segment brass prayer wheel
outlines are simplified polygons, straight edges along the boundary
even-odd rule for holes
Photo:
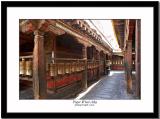
[[[69,74],[70,72],[71,74],[71,64],[70,63],[66,63],[65,66],[65,73]]]
[[[79,70],[82,71],[82,62],[80,62],[79,65]]]
[[[76,64],[74,61],[71,65],[71,71],[72,73],[75,72]]]
[[[76,61],[75,66],[75,71],[78,72],[78,63]]]
[[[28,60],[30,61],[26,61],[26,70],[25,74],[28,76],[32,76],[32,61]]]
[[[92,64],[93,63],[89,62],[88,67],[88,69],[91,69]]]
[[[92,62],[92,70],[94,67],[94,62]]]
[[[98,62],[96,62],[96,68],[98,68]]]
[[[77,70],[81,71],[82,70],[81,67],[81,63],[79,61],[78,66],[79,69]]]
[[[95,68],[94,67],[94,63],[92,61],[91,65],[91,69]]]
[[[58,70],[58,74],[61,75],[65,74],[64,67],[64,63],[59,63],[57,64]]]
[[[76,72],[79,72],[80,70],[80,63],[77,62],[76,65]]]
[[[49,63],[49,72],[51,77],[53,77],[57,76],[56,64],[51,63],[50,65]]]
[[[88,61],[87,65],[87,69],[91,68],[90,67],[90,63]]]
[[[82,70],[85,70],[85,65],[86,64],[82,63]]]
[[[96,68],[96,62],[94,62],[94,68]]]
[[[22,61],[20,61],[20,75],[25,75],[25,59],[22,59]]]
[[[79,62],[79,71],[82,71],[81,62]]]

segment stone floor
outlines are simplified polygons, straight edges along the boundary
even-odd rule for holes
[[[124,100],[133,99],[137,99],[135,95],[134,97],[134,94],[128,94],[126,91],[126,82],[124,78],[124,72],[122,71],[111,71],[109,75],[110,76],[105,76],[100,79],[97,84],[93,87],[92,88],[89,92],[82,97],[82,95],[80,98],[78,97],[75,99],[84,99],[101,100],[107,100],[105,99],[112,100]],[[133,81],[133,85],[134,83],[136,81]],[[83,93],[85,93],[84,91]]]

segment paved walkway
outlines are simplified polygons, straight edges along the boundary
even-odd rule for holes
[[[125,99],[123,100],[131,99],[135,99],[137,98],[132,95],[134,94],[130,95],[132,94],[127,94],[126,89],[126,83],[124,79],[124,72],[122,71],[111,71],[109,76],[105,76],[100,79],[102,80],[99,80],[97,84],[94,84],[94,87],[93,85],[91,89],[89,92],[89,88],[87,91],[89,93],[85,94],[82,98],[82,95],[87,92],[85,92],[84,93],[79,95],[76,99],[84,99],[101,100],[109,99],[116,100],[121,100]]]

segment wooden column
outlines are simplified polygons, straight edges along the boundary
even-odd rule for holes
[[[53,42],[52,53],[55,53],[53,54],[52,55],[52,59],[54,55],[54,58],[56,58],[56,36],[54,34],[53,38]],[[53,63],[56,63],[56,60],[54,60]]]
[[[82,89],[85,90],[87,89],[87,46],[83,46],[82,49],[82,53],[84,61],[85,69],[83,73],[82,85]]]
[[[104,54],[104,75],[108,74],[107,73],[106,68],[106,55],[108,54]]]
[[[97,55],[99,61],[98,74],[98,80],[100,78],[101,74],[101,70],[100,66],[101,62],[100,56],[100,52],[98,50]]]
[[[123,63],[124,61],[124,67],[125,75],[125,79],[127,82],[127,53],[126,48],[123,52],[124,54]]]
[[[135,31],[136,29],[135,34],[136,46],[135,50],[136,54],[136,63],[135,61],[136,65],[135,63],[136,67],[136,94],[140,99],[141,97],[140,98],[141,93],[140,90],[141,76],[140,74],[141,72],[140,68],[141,69],[140,63],[141,65],[141,58],[140,43],[140,20],[136,20],[136,27]]]
[[[93,49],[93,54],[94,60],[98,60],[96,58],[96,50],[94,46]]]
[[[45,61],[44,46],[44,33],[37,30],[35,31],[34,32],[34,43],[33,58],[33,85],[34,97],[35,99],[39,99],[46,98],[46,94],[47,88],[45,76]]]
[[[94,55],[95,55],[94,52],[94,47],[92,45],[92,60],[93,62],[95,58]]]
[[[126,56],[126,67],[127,73],[126,71],[127,77],[127,91],[129,94],[132,90],[132,40],[128,40],[127,43]]]
[[[53,42],[52,46],[53,44],[52,51],[52,58],[53,58],[55,58],[57,58],[56,53],[56,37],[57,36],[53,35]],[[56,86],[56,82],[57,76],[53,78],[53,83],[54,85],[53,92],[57,92]],[[53,64],[57,62],[56,59],[53,60],[53,59],[52,60],[52,62]],[[56,75],[57,73],[57,65],[56,67]]]
[[[94,61],[95,63],[96,57],[95,47],[92,47],[92,55],[93,53],[92,61]],[[93,69],[93,80],[96,80],[96,71],[97,70]]]

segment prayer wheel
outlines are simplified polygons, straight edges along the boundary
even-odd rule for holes
[[[28,76],[32,76],[32,61],[30,60],[28,61],[26,61],[26,73],[24,73]]]
[[[25,75],[25,59],[22,59],[22,61],[20,61],[20,75]]]
[[[85,69],[84,64],[82,61],[81,66],[82,71]]]
[[[80,61],[79,66],[79,71],[82,71],[82,63]]]
[[[92,62],[92,69],[94,69],[94,62]]]
[[[91,69],[95,68],[94,67],[94,63],[92,61],[91,65]]]
[[[96,68],[98,68],[98,62],[96,62]]]
[[[79,70],[79,72],[82,71],[81,65],[80,61],[78,64]]]
[[[59,63],[57,64],[58,70],[58,74],[61,75],[65,74],[64,67],[64,63]]]
[[[49,63],[49,72],[51,77],[53,77],[57,76],[56,64],[51,63],[50,65]]]
[[[78,61],[76,64],[76,72],[79,72],[80,70],[80,63]]]
[[[77,70],[77,63],[75,61],[74,66],[74,72],[78,71]]]
[[[96,62],[94,62],[94,68],[96,68]]]
[[[109,66],[109,62],[106,62],[106,67]]]
[[[88,62],[87,67],[87,69],[90,69],[90,62]]]
[[[92,69],[92,62],[90,62],[90,69]]]
[[[75,66],[76,64],[75,69],[75,70],[77,73],[79,69],[78,68],[78,63],[76,61]]]
[[[79,65],[79,70],[82,71],[82,62],[80,62]]]
[[[70,63],[66,63],[65,66],[65,73],[69,74],[70,72],[71,74],[71,67]]]
[[[93,68],[92,67],[92,63],[90,61],[89,65],[89,69]]]
[[[77,64],[73,62],[71,65],[71,71],[72,73],[75,72],[76,65]]]

